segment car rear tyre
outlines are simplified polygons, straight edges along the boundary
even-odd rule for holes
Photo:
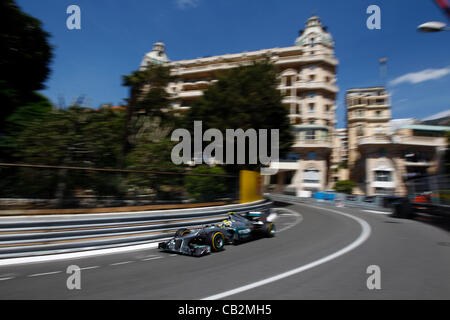
[[[276,231],[274,223],[271,222],[266,224],[264,230],[264,236],[271,238],[275,236]]]

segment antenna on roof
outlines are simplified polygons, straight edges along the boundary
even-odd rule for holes
[[[384,57],[379,60],[380,66],[380,77],[382,85],[386,88],[387,69],[387,61],[388,61],[387,57]]]

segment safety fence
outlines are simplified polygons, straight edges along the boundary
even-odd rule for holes
[[[278,194],[266,194],[267,197],[273,200],[283,200],[321,205],[327,205],[341,207],[352,207],[376,210],[390,212],[392,207],[392,203],[388,197],[376,196],[371,197],[358,195],[349,195],[338,193],[329,193],[321,192],[316,194],[311,198],[305,198],[288,195]]]
[[[92,208],[151,205],[219,202],[233,203],[239,199],[239,176],[227,174],[221,167],[204,167],[173,169],[156,168],[152,170],[103,168],[58,165],[4,163],[0,163],[0,209],[39,209],[62,208]]]
[[[0,218],[0,259],[72,252],[142,244],[149,243],[172,237],[178,228],[187,227],[194,228],[219,222],[225,218],[230,211],[235,212],[262,211],[268,214],[272,205],[272,201],[262,200],[253,203],[204,208],[140,212],[135,212],[108,214],[99,214],[70,216],[32,217]]]

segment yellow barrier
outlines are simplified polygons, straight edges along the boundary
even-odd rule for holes
[[[260,200],[262,199],[262,180],[261,176],[259,172],[242,170],[244,171],[240,171],[240,203],[247,203]]]

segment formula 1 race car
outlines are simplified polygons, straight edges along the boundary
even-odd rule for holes
[[[228,214],[228,218],[220,223],[203,227],[199,229],[190,229],[184,228],[180,229],[175,233],[175,237],[168,241],[159,243],[158,248],[164,251],[177,253],[199,257],[213,252],[222,251],[225,244],[235,244],[254,239],[265,237],[275,237],[275,226],[272,222],[268,222],[261,212],[250,212],[239,214],[232,212]]]

